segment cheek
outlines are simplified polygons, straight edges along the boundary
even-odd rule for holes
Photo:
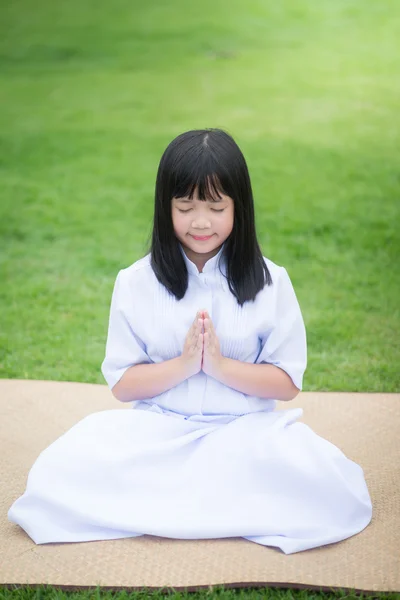
[[[179,226],[180,218],[179,218],[180,216],[178,212],[172,211],[172,221],[174,226]]]
[[[234,219],[233,211],[226,219],[224,222],[224,230],[227,231],[231,231],[233,227]]]
[[[186,215],[172,215],[172,219],[173,225],[175,231],[180,232],[184,231],[187,227],[186,219],[182,218]]]

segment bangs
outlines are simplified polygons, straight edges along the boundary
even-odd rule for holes
[[[224,189],[219,177],[214,173],[201,172],[196,174],[177,174],[176,179],[176,184],[172,196],[176,198],[188,197],[191,201],[197,188],[199,199],[203,201],[210,200],[208,201],[217,202],[222,200],[221,193],[228,195]]]

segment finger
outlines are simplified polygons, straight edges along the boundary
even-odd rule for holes
[[[196,323],[194,323],[191,329],[189,339],[190,337],[191,342],[196,343],[198,332],[198,327]]]
[[[200,334],[201,334],[201,327],[198,323],[194,331],[193,339],[194,337],[194,342],[197,344],[198,339]]]
[[[196,318],[192,325],[192,329],[196,332],[196,331],[200,326],[201,328],[201,319],[197,318]]]

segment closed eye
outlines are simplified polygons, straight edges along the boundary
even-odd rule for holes
[[[214,212],[222,212],[226,209],[212,209],[212,208],[210,209]],[[179,209],[177,210],[182,213],[186,213],[192,210],[192,209],[185,210]]]

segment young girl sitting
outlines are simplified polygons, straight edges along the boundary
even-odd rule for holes
[[[112,297],[106,353],[101,370],[114,396],[121,402],[132,402],[132,410],[105,410],[85,417],[39,455],[29,474],[26,491],[9,509],[9,519],[22,527],[37,544],[126,538],[147,534],[164,537],[186,539],[241,537],[263,545],[277,547],[287,554],[341,541],[363,530],[371,520],[372,507],[362,468],[299,420],[303,413],[301,408],[275,411],[276,401],[290,401],[299,393],[306,364],[306,334],[300,309],[287,271],[262,255],[256,236],[252,190],[245,159],[232,137],[219,129],[188,131],[173,140],[162,155],[156,182],[154,225],[150,253],[118,273]]]

